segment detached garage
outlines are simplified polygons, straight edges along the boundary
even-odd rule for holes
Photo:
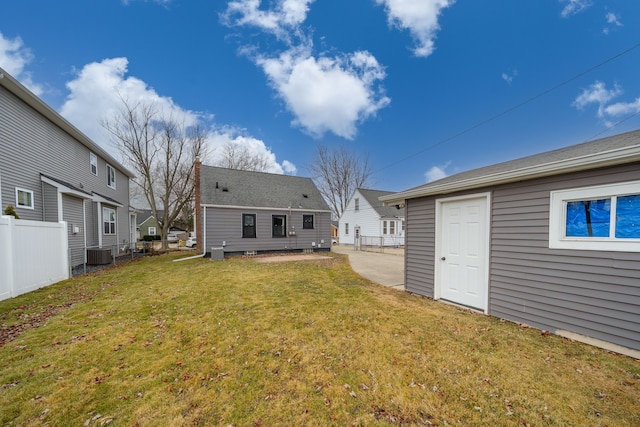
[[[418,187],[380,198],[386,205],[405,206],[406,226],[405,286],[408,291],[470,308],[488,314],[528,325],[640,358],[640,130],[461,173]]]

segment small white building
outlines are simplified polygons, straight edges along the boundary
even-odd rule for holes
[[[339,244],[344,245],[352,245],[357,244],[371,246],[391,246],[396,247],[404,245],[404,209],[398,209],[394,206],[384,206],[382,202],[378,200],[379,197],[391,194],[393,192],[367,189],[356,189],[339,220]]]

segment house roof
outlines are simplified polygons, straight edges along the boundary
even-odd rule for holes
[[[139,212],[137,216],[137,225],[142,225],[144,222],[153,217],[153,214],[151,209],[141,209],[137,212]],[[165,214],[163,210],[157,210],[158,215],[161,217]]]
[[[329,207],[314,183],[310,178],[268,173],[238,170],[202,165],[200,172],[201,205],[287,209],[315,211],[330,211]]]
[[[617,135],[513,160],[460,173],[414,188],[393,194],[381,197],[382,201],[388,205],[400,204],[409,199],[473,189],[523,180],[555,175],[629,163],[640,162],[640,129]]]
[[[394,206],[386,206],[378,199],[381,197],[387,195],[394,194],[393,192],[387,191],[368,189],[364,189],[360,188],[356,190],[366,199],[366,200],[381,217],[400,217],[400,218],[404,217],[404,208],[398,209]]]
[[[126,168],[97,144],[54,110],[0,67],[0,85],[6,89],[67,133],[75,139],[95,153],[99,155],[128,177],[133,178],[134,174]]]

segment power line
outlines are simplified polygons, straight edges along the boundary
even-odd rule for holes
[[[529,98],[477,123],[455,134],[437,142],[425,148],[378,169],[376,173],[396,165],[457,138],[508,114],[548,94],[582,77],[607,64],[623,56],[640,47],[640,43],[636,44],[577,74]],[[622,121],[613,125],[618,126]],[[630,119],[632,115],[623,121]],[[609,128],[602,132],[605,132],[611,128]]]

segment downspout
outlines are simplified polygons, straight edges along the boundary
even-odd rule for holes
[[[200,180],[201,170],[201,162],[199,157],[196,157],[194,165],[194,182],[195,204],[194,221],[196,229],[196,252],[202,251],[202,256],[206,256],[206,245],[203,240],[206,233],[203,229],[204,229],[206,222],[206,218],[203,218],[201,203],[201,184]],[[203,215],[206,216],[206,208]]]

